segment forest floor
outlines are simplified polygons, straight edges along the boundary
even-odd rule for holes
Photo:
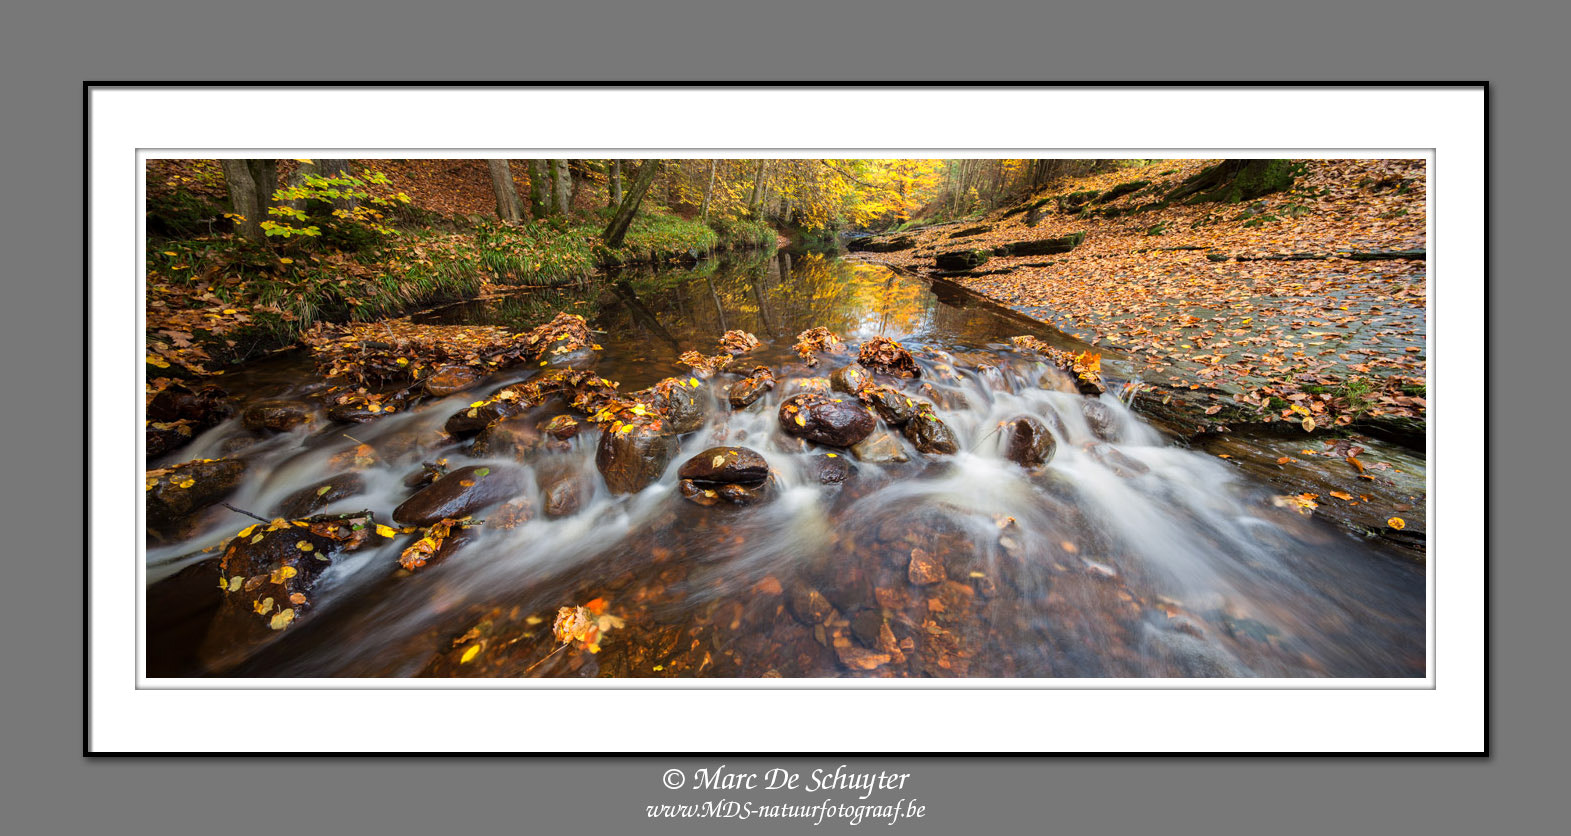
[[[1387,260],[1355,260],[1363,254],[1426,250],[1425,162],[1421,160],[1311,160],[1293,189],[1248,203],[1153,207],[1158,198],[1212,161],[1167,161],[1071,180],[1032,196],[1048,198],[1034,227],[1022,203],[952,224],[910,230],[917,245],[901,251],[865,254],[871,260],[942,276],[1104,349],[1109,359],[1125,361],[1141,386],[1142,406],[1188,433],[1224,432],[1245,424],[1296,423],[1307,429],[1353,425],[1405,436],[1421,446],[1426,410],[1426,262],[1418,252]],[[963,249],[984,249],[1083,232],[1085,241],[1066,254],[992,257],[968,271],[942,273],[934,266],[934,254]],[[1151,184],[1108,201],[1103,196],[1122,184],[1129,190],[1141,180]]]

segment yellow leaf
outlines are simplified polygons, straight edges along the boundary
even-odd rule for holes
[[[176,486],[183,489],[191,488],[195,484],[194,479],[187,478],[175,484]]]
[[[270,581],[275,584],[280,584],[298,574],[297,570],[292,566],[285,565],[279,568],[270,574]]]
[[[696,388],[701,385],[699,381],[696,377],[690,377],[689,382],[690,387]]]
[[[301,540],[296,542],[296,548],[301,551],[308,552],[313,550],[312,544],[306,540]]]
[[[386,525],[378,524],[375,529],[378,534],[386,538],[394,538],[397,533],[394,529]]]
[[[257,527],[255,524],[254,524],[244,529],[237,534],[237,538],[246,538],[251,536]]]
[[[272,609],[274,602],[273,597],[266,597],[258,601],[254,602],[253,607],[256,613],[266,615]]]
[[[724,455],[717,455],[712,458],[711,462],[711,466],[717,468],[723,465],[725,459]]]
[[[1405,528],[1405,521],[1399,517],[1391,517],[1387,522],[1389,527],[1396,530],[1401,530]]]
[[[481,648],[479,644],[474,644],[465,650],[460,659],[460,664],[465,664],[469,662],[479,654]]]
[[[795,416],[795,422],[800,426],[805,426],[805,418],[799,414]]]
[[[274,616],[272,618],[269,623],[270,628],[274,630],[280,630],[285,628],[295,617],[295,610],[291,608],[282,610]]]
[[[234,577],[229,580],[229,590],[231,593],[240,591],[243,585],[245,579],[242,577]]]
[[[1305,417],[1301,423],[1303,428],[1306,432],[1314,430],[1317,426],[1315,420],[1311,417]]]

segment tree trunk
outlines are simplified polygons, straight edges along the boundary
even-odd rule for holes
[[[709,213],[712,201],[712,196],[716,177],[716,173],[718,160],[711,159],[708,183],[704,195],[701,211],[701,217],[706,221]]]
[[[498,217],[505,222],[514,222],[522,220],[523,215],[521,202],[514,182],[509,160],[503,159],[489,159],[488,166],[490,171],[494,194],[496,199]]]
[[[764,180],[768,161],[760,159],[757,164],[753,188],[749,202],[749,212],[755,219],[759,215],[762,203]]]
[[[235,226],[240,235],[248,240],[258,243],[264,242],[265,235],[260,225],[264,212],[259,205],[256,182],[247,160],[223,159],[221,163],[230,197],[233,215],[239,216]]]
[[[533,216],[538,219],[548,217],[552,212],[552,190],[549,184],[549,160],[535,159],[530,164],[531,199]]]
[[[556,211],[565,216],[570,215],[572,198],[571,189],[571,178],[569,168],[569,161],[565,159],[552,160],[555,177],[555,197]]]
[[[660,167],[660,162],[657,158],[643,161],[627,193],[604,232],[603,237],[607,246],[613,248],[620,247],[643,198],[654,181]]]
[[[345,159],[319,159],[313,161],[318,175],[329,178],[336,178],[347,177],[351,175],[349,160]],[[345,211],[351,211],[358,206],[358,201],[346,198],[341,198],[334,201],[334,208]]]
[[[623,198],[622,173],[622,160],[611,160],[609,179],[609,207],[613,209],[620,205]]]

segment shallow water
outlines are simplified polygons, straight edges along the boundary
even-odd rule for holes
[[[566,450],[525,459],[528,476],[570,469],[586,475],[581,510],[563,519],[537,517],[508,531],[487,527],[446,561],[413,574],[393,571],[409,536],[335,560],[318,585],[311,614],[220,671],[197,649],[219,594],[211,558],[248,520],[222,508],[210,509],[176,542],[148,543],[150,673],[155,675],[400,676],[1420,676],[1424,675],[1424,572],[1272,500],[1274,492],[1213,457],[1175,447],[1108,395],[1115,421],[1110,444],[1097,437],[1062,374],[1008,347],[1007,337],[1028,333],[1070,348],[1071,340],[974,297],[871,265],[824,256],[780,254],[616,279],[586,309],[603,347],[596,370],[631,391],[684,371],[674,359],[689,348],[708,352],[725,329],[751,330],[764,344],[735,366],[769,365],[782,383],[757,404],[737,413],[724,406],[725,374],[703,384],[717,396],[704,428],[682,438],[681,451],[658,483],[633,496],[611,496],[594,467],[594,439],[581,434]],[[938,403],[937,413],[959,436],[961,453],[926,457],[902,440],[907,463],[859,464],[846,450],[810,449],[778,432],[776,410],[798,377],[823,376],[855,355],[829,356],[809,370],[790,348],[798,332],[822,324],[854,346],[881,333],[915,351],[925,374],[906,391]],[[342,469],[329,459],[364,442],[378,452],[363,494],[334,503],[327,511],[374,510],[382,520],[411,493],[400,480],[423,461],[446,456],[452,466],[483,462],[441,436],[442,422],[474,399],[534,372],[526,368],[506,372],[467,392],[365,425],[317,424],[250,444],[248,480],[227,502],[269,516],[281,498]],[[747,508],[699,507],[678,495],[676,470],[689,457],[721,444],[751,447],[766,456],[776,479],[772,501]],[[234,371],[223,384],[244,400],[300,395],[313,381],[308,358],[295,353]],[[1058,450],[1049,467],[1032,474],[1002,457],[999,423],[1025,413],[1052,425]],[[549,628],[558,607],[598,600],[622,623],[608,631],[597,654],[571,647],[557,652]],[[425,315],[423,321],[531,326],[538,321],[539,303],[524,296],[464,304]],[[217,456],[250,436],[233,420],[208,431],[170,461]],[[829,454],[856,467],[843,485],[822,485],[815,476]],[[913,555],[942,564],[942,580],[912,572]],[[534,508],[543,507],[535,479],[525,479]]]

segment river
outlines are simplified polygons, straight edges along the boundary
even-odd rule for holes
[[[1322,522],[1220,458],[1174,444],[1109,395],[1110,418],[1093,428],[1080,395],[1054,384],[1047,364],[1011,348],[1007,339],[1024,333],[1078,351],[1074,340],[962,291],[831,255],[778,253],[610,279],[582,306],[603,347],[595,369],[630,392],[682,371],[675,358],[687,349],[709,350],[729,328],[753,332],[763,344],[736,365],[771,367],[781,384],[747,409],[732,411],[722,393],[735,375],[704,381],[715,405],[655,484],[633,495],[611,495],[596,469],[593,431],[546,457],[524,456],[528,500],[539,509],[547,474],[574,473],[584,488],[575,512],[555,518],[542,514],[509,529],[482,524],[451,558],[415,573],[397,571],[407,536],[336,558],[318,580],[312,613],[262,643],[223,654],[208,631],[219,597],[216,551],[253,521],[221,507],[210,508],[173,540],[150,537],[147,552],[148,672],[154,676],[343,677],[433,676],[810,677],[1419,677],[1425,674],[1425,568]],[[240,454],[250,466],[230,504],[271,517],[283,498],[343,470],[343,453],[368,444],[378,456],[360,471],[366,490],[331,504],[327,511],[373,510],[381,520],[411,493],[402,479],[424,461],[511,466],[511,458],[476,458],[438,432],[447,418],[483,394],[536,373],[528,367],[504,371],[480,387],[366,424],[336,425],[319,420],[291,432],[255,439],[234,419],[219,424],[162,463]],[[860,462],[846,451],[812,447],[779,432],[777,410],[796,378],[822,376],[854,359],[855,346],[879,334],[896,339],[916,355],[924,375],[906,390],[931,402],[960,441],[955,455],[925,456],[896,434],[899,461]],[[747,447],[765,456],[774,479],[769,501],[745,507],[702,506],[681,497],[677,466],[719,444]],[[299,350],[232,370],[222,382],[240,401],[309,396],[319,384],[308,355]],[[552,300],[527,293],[448,307],[418,316],[416,321],[529,327]],[[1048,467],[1031,472],[1004,458],[999,424],[1024,414],[1052,426],[1057,449]],[[597,652],[555,644],[550,625],[559,607],[592,602],[609,620]],[[799,331],[826,326],[854,347],[810,370],[791,348]],[[845,478],[824,484],[826,467]]]

